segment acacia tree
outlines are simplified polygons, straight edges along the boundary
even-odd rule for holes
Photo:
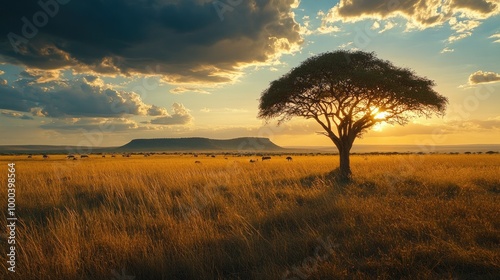
[[[391,62],[377,58],[374,53],[361,52],[342,51],[328,52],[310,58],[280,78],[270,83],[270,86],[261,94],[259,109],[259,117],[268,121],[274,118],[279,118],[278,125],[296,116],[315,120],[325,130],[320,133],[330,138],[339,151],[340,161],[339,175],[341,180],[350,180],[351,176],[349,157],[354,140],[376,124],[383,122],[404,125],[413,117],[418,116],[430,117],[434,114],[443,115],[448,102],[446,98],[433,90],[435,83],[431,80],[418,76],[411,70],[394,66]]]

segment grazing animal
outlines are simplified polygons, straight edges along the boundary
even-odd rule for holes
[[[257,160],[250,159],[249,163],[250,162],[251,163],[255,163],[256,161]]]
[[[83,154],[79,157],[82,158],[89,158],[89,156],[85,154]]]
[[[116,156],[114,154],[110,156],[113,158]]]
[[[73,155],[69,155],[68,154],[67,159],[73,159],[76,157]]]
[[[201,162],[199,161],[195,161],[196,164],[201,164]]]
[[[262,159],[262,161],[269,160],[272,158],[269,156],[263,156]]]
[[[288,161],[292,161],[294,159],[290,156],[289,156],[285,159]]]
[[[77,160],[77,158],[75,157],[73,157],[73,160]]]
[[[102,155],[102,158],[105,158],[106,156],[107,155]]]
[[[47,155],[43,155],[42,158],[44,159],[48,159],[50,157]]]
[[[32,155],[28,155],[28,158],[32,158]]]

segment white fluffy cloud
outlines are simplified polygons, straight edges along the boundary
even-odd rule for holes
[[[477,84],[486,83],[500,82],[500,74],[494,72],[490,72],[476,71],[476,72],[471,74],[469,77],[469,84],[473,85]]]
[[[462,39],[471,35],[473,30],[480,25],[482,20],[500,14],[500,3],[496,0],[451,0],[447,1],[435,0],[393,0],[389,1],[385,0],[339,0],[341,1],[328,11],[323,17],[323,24],[325,27],[332,23],[339,22],[354,22],[366,19],[386,20],[392,18],[405,18],[407,21],[407,29],[423,29],[431,27],[438,26],[448,23],[453,33],[448,39],[449,43]],[[387,30],[393,27],[393,25],[389,25]]]
[[[144,123],[154,124],[159,125],[185,125],[190,123],[193,119],[187,108],[185,108],[183,104],[177,103],[173,103],[172,108],[173,114],[167,114],[163,116],[155,118],[150,121]]]

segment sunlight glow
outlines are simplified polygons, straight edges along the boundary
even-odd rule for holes
[[[385,118],[390,114],[386,112],[378,112],[380,113],[375,113],[377,114],[373,117],[377,120],[385,120]]]
[[[372,109],[372,115],[374,115],[374,119],[380,122],[374,125],[372,129],[375,131],[382,131],[383,127],[387,125],[386,124],[384,121],[389,114],[388,112],[382,111],[380,113],[380,109],[378,108],[376,108]]]
[[[378,107],[374,107],[376,108],[371,108],[371,114],[374,115],[374,119],[379,120],[383,120],[387,117],[388,113],[383,111],[381,113],[380,110]]]
[[[382,131],[383,129],[387,124],[385,122],[382,122],[375,124],[372,128],[373,131]]]

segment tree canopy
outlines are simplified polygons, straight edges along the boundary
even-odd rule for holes
[[[275,118],[281,123],[293,117],[297,116],[316,120],[324,130],[323,134],[330,138],[337,147],[341,155],[341,170],[342,168],[342,153],[347,151],[347,158],[355,138],[360,136],[371,127],[380,122],[394,123],[405,125],[413,116],[424,116],[429,117],[435,114],[444,114],[447,103],[447,98],[439,94],[433,89],[435,85],[434,81],[418,76],[409,69],[398,67],[388,61],[377,58],[374,53],[342,51],[324,53],[307,59],[300,65],[273,82],[261,95],[259,109],[259,117],[268,120]],[[350,173],[350,169],[344,171]]]

